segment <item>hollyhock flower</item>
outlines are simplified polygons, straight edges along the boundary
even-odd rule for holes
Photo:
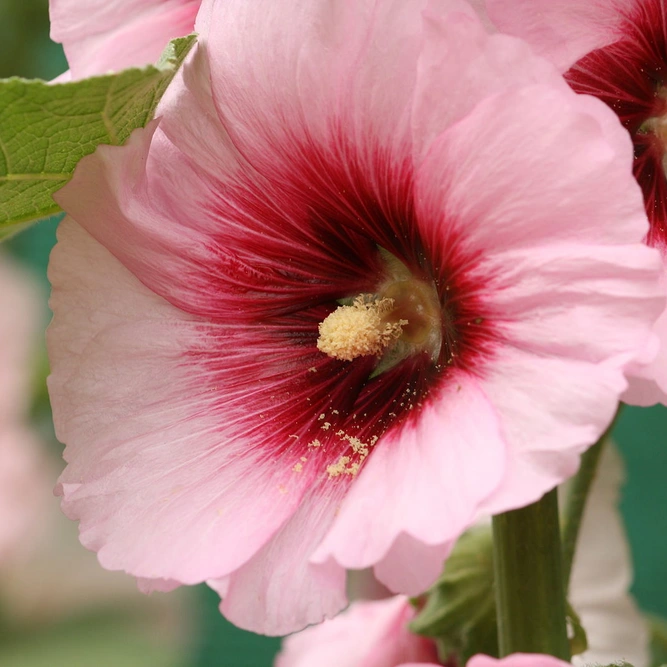
[[[398,596],[379,601],[354,603],[347,611],[335,618],[284,639],[283,649],[274,662],[275,667],[309,667],[313,665],[320,667],[415,667],[440,666],[435,643],[422,637],[409,633],[406,626],[415,614],[414,609],[405,597]],[[480,655],[475,656],[468,661],[467,667],[559,667],[570,664],[548,656],[514,654],[501,660]],[[456,662],[449,662],[446,667],[457,667]]]
[[[592,3],[575,0],[487,0],[489,15],[500,29],[527,38],[537,50],[558,64],[575,91],[598,97],[617,113],[623,125],[630,133],[634,146],[634,173],[643,191],[650,227],[646,240],[648,244],[660,250],[667,270],[667,27],[665,20],[667,6],[663,0],[600,0]],[[662,344],[659,354],[650,365],[636,368],[634,372],[637,376],[627,397],[628,402],[647,405],[660,401],[667,404],[667,310],[655,325]]]
[[[155,62],[171,39],[189,34],[193,31],[195,18],[202,0],[50,0],[51,38],[63,44],[70,70],[58,80],[77,79]]]
[[[48,338],[53,374],[49,383],[56,427],[69,463],[59,486],[65,513],[80,521],[81,539],[108,569],[125,569],[150,589],[207,581],[223,595],[222,610],[233,622],[256,631],[281,635],[334,614],[345,605],[345,570],[369,567],[394,591],[418,594],[434,581],[453,542],[480,514],[500,512],[535,500],[576,471],[580,453],[607,428],[625,386],[624,367],[644,349],[664,301],[658,253],[640,243],[647,229],[640,192],[630,173],[631,145],[611,112],[601,102],[573,94],[552,66],[515,38],[487,34],[469,4],[449,1],[338,3],[304,0],[289,4],[227,0],[203,4],[198,20],[200,44],[170,88],[151,127],[136,131],[125,147],[103,147],[80,163],[72,180],[55,198],[71,216],[62,224],[51,264],[54,318]]]
[[[0,430],[0,570],[26,552],[37,537],[41,513],[51,498],[48,490],[55,476],[49,477],[37,443],[33,435],[25,426],[18,424],[10,426],[3,424]]]
[[[37,293],[29,278],[6,255],[0,255],[0,357],[0,567],[4,568],[8,562],[21,555],[32,542],[36,534],[36,522],[47,501],[49,480],[34,437],[25,424],[26,415],[29,404],[29,388],[31,345],[39,325]]]
[[[432,641],[409,632],[407,626],[415,614],[415,610],[405,596],[395,596],[384,600],[354,603],[348,610],[335,618],[286,638],[281,652],[275,662],[275,667],[308,667],[314,665],[321,667],[396,667],[408,661],[412,663],[438,663],[437,647]]]
[[[648,627],[629,594],[632,575],[631,559],[618,508],[619,491],[624,479],[620,455],[609,445],[602,454],[598,473],[594,480],[583,517],[579,542],[573,566],[569,600],[580,617],[588,637],[589,648],[585,653],[573,657],[572,664],[576,667],[597,664],[612,664],[622,659],[637,667],[646,667],[650,664]],[[407,631],[407,624],[415,617],[415,611],[406,597],[398,596],[372,602],[355,602],[344,612],[335,618],[286,638],[282,650],[275,663],[276,667],[305,667],[309,665],[344,665],[348,667],[396,667],[409,657],[412,662],[427,662],[437,656],[435,644]],[[478,657],[468,662],[469,666],[482,658]],[[449,667],[458,667],[453,660]]]

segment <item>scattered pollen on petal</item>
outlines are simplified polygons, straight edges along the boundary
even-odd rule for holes
[[[337,477],[341,475],[346,473],[350,462],[350,458],[346,456],[340,456],[337,462],[328,466],[326,470],[330,477]]]
[[[342,429],[335,433],[342,440],[348,442],[351,450],[345,455],[340,456],[336,463],[329,465],[326,470],[330,478],[338,477],[344,474],[355,476],[359,471],[364,461],[370,453],[371,448],[375,445],[379,438],[373,435],[368,443],[362,441],[357,437],[346,434]]]
[[[340,360],[349,361],[361,356],[381,355],[387,347],[401,336],[404,325],[408,324],[407,320],[387,321],[386,317],[393,310],[394,300],[389,298],[375,299],[366,295],[362,295],[354,299],[353,304],[340,306],[320,323],[317,348],[329,356]]]

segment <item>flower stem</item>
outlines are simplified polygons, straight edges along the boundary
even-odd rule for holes
[[[563,578],[566,594],[569,589],[569,584],[576,547],[584,510],[589,492],[596,474],[598,464],[608,432],[602,436],[598,442],[587,450],[582,456],[579,470],[572,480],[565,504],[562,537],[563,569]]]
[[[567,635],[565,591],[563,584],[557,490],[553,489],[537,502],[523,508],[493,516],[495,590],[498,618],[499,649],[501,657],[517,652],[548,654],[564,660],[570,660],[570,649]]]

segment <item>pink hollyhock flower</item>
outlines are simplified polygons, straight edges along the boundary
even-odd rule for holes
[[[34,543],[39,531],[42,512],[52,498],[49,489],[56,475],[50,477],[33,434],[24,426],[19,424],[8,425],[4,424],[0,428],[0,570],[23,555]]]
[[[270,2],[227,0],[204,4],[199,16],[200,45],[171,87],[151,127],[135,132],[126,147],[103,147],[85,159],[56,199],[71,216],[61,227],[50,270],[54,316],[48,339],[53,372],[50,384],[56,427],[69,463],[60,483],[64,512],[80,521],[81,539],[108,569],[122,569],[161,589],[207,581],[223,595],[222,610],[233,622],[256,631],[281,635],[334,614],[345,605],[345,570],[369,567],[394,591],[418,594],[434,581],[453,542],[478,516],[531,503],[577,470],[579,454],[607,428],[625,386],[624,369],[644,348],[664,303],[659,254],[641,243],[647,228],[640,191],[630,173],[631,144],[612,113],[600,102],[574,94],[554,69],[517,39],[486,33],[469,4],[449,1],[340,3],[299,0],[286,8]]]
[[[50,0],[51,37],[55,42],[62,42],[70,68],[59,80],[72,78],[77,79],[155,62],[171,39],[189,34],[193,31],[195,18],[202,0]]]
[[[566,71],[566,78],[575,91],[596,96],[615,111],[632,138],[634,146],[634,173],[643,191],[650,227],[646,240],[648,244],[660,250],[667,270],[667,27],[665,20],[667,6],[663,0],[599,0],[595,2],[581,2],[577,0],[487,0],[489,14],[500,29],[526,38],[542,53]],[[661,340],[661,350],[651,365],[636,368],[631,392],[624,398],[629,402],[646,405],[660,401],[667,404],[667,310],[656,323],[656,330]]]
[[[39,325],[37,293],[29,278],[6,256],[0,255],[0,383],[0,568],[24,553],[35,537],[39,516],[48,500],[48,476],[33,435],[24,423],[29,404],[29,392],[31,345]]]
[[[416,612],[405,596],[396,596],[385,600],[355,603],[345,612],[333,619],[284,639],[283,648],[275,662],[275,667],[337,667],[341,665],[348,667],[397,667],[408,661],[412,663],[429,664],[438,662],[437,648],[431,640],[409,633],[407,626]]]

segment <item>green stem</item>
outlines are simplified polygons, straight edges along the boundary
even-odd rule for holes
[[[570,660],[570,649],[567,634],[565,593],[563,584],[557,490],[552,490],[536,503],[520,509],[507,512],[493,517],[495,589],[498,618],[499,647],[501,657],[517,652],[549,654],[564,660]]]
[[[589,491],[595,478],[599,460],[607,438],[606,432],[596,444],[589,448],[582,456],[579,470],[572,480],[565,504],[562,536],[563,568],[563,577],[566,593],[569,589],[569,584],[578,537]]]

